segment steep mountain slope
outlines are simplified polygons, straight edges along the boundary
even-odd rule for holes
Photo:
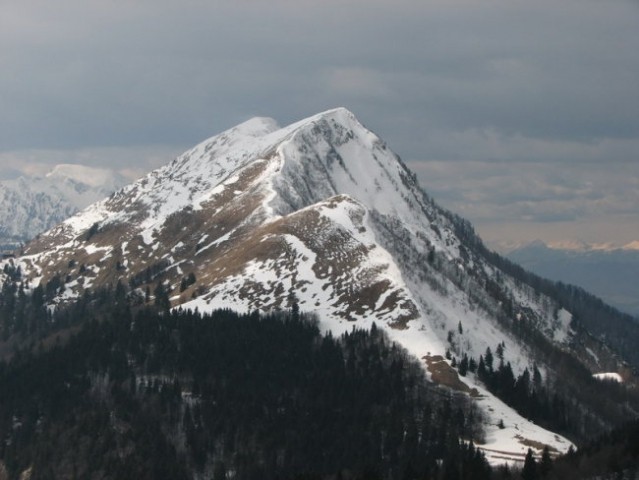
[[[639,318],[639,251],[630,247],[609,249],[597,248],[582,248],[576,249],[554,248],[541,242],[534,242],[508,252],[507,257],[530,271],[547,278],[580,286],[602,298],[603,300],[619,309]]]
[[[477,398],[486,418],[487,432],[484,448],[494,453],[494,460],[522,459],[528,446],[550,445],[558,451],[565,451],[571,443],[527,421],[494,397],[473,374],[461,380],[444,356],[478,358],[489,349],[501,348],[500,357],[516,377],[537,366],[548,384],[557,382],[559,367],[554,360],[565,354],[576,362],[573,369],[586,372],[620,372],[630,382],[630,375],[611,350],[583,329],[571,329],[572,315],[557,301],[498,269],[474,244],[479,242],[469,225],[437,206],[418,186],[415,177],[378,137],[364,128],[349,111],[336,108],[281,129],[273,120],[256,118],[201,143],[167,165],[74,216],[27,245],[17,262],[32,288],[40,284],[57,293],[52,302],[59,304],[81,295],[84,291],[124,281],[142,303],[169,297],[172,306],[209,311],[219,308],[268,311],[295,308],[317,312],[323,329],[339,334],[355,327],[369,328],[374,322],[423,362],[433,379]],[[626,406],[620,404],[605,414],[623,416]],[[599,427],[612,420],[596,417]],[[580,389],[568,382],[572,392]]]
[[[79,210],[105,197],[126,183],[124,178],[110,170],[79,165],[62,164],[57,166],[44,177],[21,177],[14,180],[5,180],[0,182],[0,245],[14,245],[28,240],[45,231],[71,216]]]

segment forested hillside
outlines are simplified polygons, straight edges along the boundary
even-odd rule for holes
[[[639,421],[635,420],[602,436],[585,444],[577,451],[571,451],[566,455],[553,462],[535,461],[533,467],[529,468],[531,475],[528,480],[534,480],[544,478],[551,480],[575,480],[589,478],[603,480],[635,480],[639,475]]]
[[[601,299],[579,287],[546,279],[528,271],[504,257],[487,249],[468,221],[450,212],[445,212],[455,227],[455,232],[468,248],[484,257],[492,264],[521,283],[530,286],[538,295],[543,294],[555,300],[573,314],[572,329],[586,336],[592,335],[594,339],[605,344],[613,349],[638,372],[639,370],[639,324],[633,316],[622,312],[605,303]]]
[[[462,478],[488,478],[490,468],[471,441],[482,437],[476,413],[468,398],[427,383],[422,368],[379,330],[355,330],[339,338],[321,335],[313,319],[294,311],[277,315],[240,315],[226,310],[204,315],[188,311],[169,312],[159,307],[132,310],[122,287],[88,296],[54,317],[39,310],[39,298],[25,300],[25,328],[14,324],[15,332],[30,331],[33,342],[15,349],[0,366],[0,459],[9,478],[18,478],[21,472],[29,471],[32,478],[213,478],[217,479],[320,478],[340,474],[345,478],[437,478]]]
[[[338,338],[321,334],[312,315],[300,313],[298,308],[272,315],[238,314],[224,309],[211,314],[169,309],[168,292],[159,282],[146,305],[125,284],[86,293],[81,299],[53,312],[46,304],[65,288],[55,280],[31,290],[23,282],[19,270],[6,269],[7,278],[0,294],[0,327],[2,332],[0,374],[0,473],[14,479],[27,471],[32,478],[262,478],[467,478],[518,478],[516,468],[491,470],[476,445],[483,441],[480,413],[469,396],[427,382],[423,368],[375,326],[369,331],[354,329]],[[515,378],[509,365],[507,348],[501,344],[478,358],[451,359],[461,376],[472,375],[527,417],[578,439],[621,422],[622,403],[634,402],[631,392],[616,383],[595,381],[587,371],[561,385],[547,384],[536,369]],[[579,372],[568,356],[555,358],[566,372]],[[556,463],[552,476],[570,464],[570,457]],[[634,457],[622,455],[620,464],[628,472]],[[574,389],[589,387],[588,395]]]

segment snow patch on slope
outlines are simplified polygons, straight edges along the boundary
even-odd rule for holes
[[[598,379],[601,380],[610,380],[615,381],[619,383],[623,383],[623,379],[620,374],[613,372],[605,372],[603,373],[598,373],[593,375],[593,377]]]

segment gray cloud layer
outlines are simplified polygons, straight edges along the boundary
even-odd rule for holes
[[[436,170],[450,187],[446,195],[453,196],[456,185],[475,185],[478,213],[468,212],[471,220],[489,222],[491,208],[498,205],[499,219],[576,219],[600,213],[569,185],[577,172],[593,172],[589,195],[622,206],[637,199],[631,193],[639,173],[639,3],[619,0],[461,1],[378,0],[326,1],[151,1],[7,0],[0,7],[0,177],[66,156],[71,160],[109,164],[117,168],[135,168],[132,157],[139,154],[139,169],[166,162],[175,152],[253,115],[268,115],[286,123],[341,104],[353,110],[363,122],[384,137],[403,158],[414,163],[422,174]],[[533,181],[520,187],[516,174],[519,168],[531,172]],[[624,173],[618,184],[607,174],[616,169]],[[510,174],[512,188],[501,188],[504,175]],[[459,191],[457,204],[463,204],[468,190]],[[567,206],[556,210],[553,200]],[[519,206],[504,212],[507,203]]]

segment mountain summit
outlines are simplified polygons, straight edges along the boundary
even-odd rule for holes
[[[280,129],[272,119],[255,118],[205,141],[171,163],[58,226],[26,248],[24,260],[29,264],[53,263],[65,266],[72,260],[94,274],[92,287],[146,271],[159,269],[195,275],[197,281],[172,302],[177,305],[189,301],[201,308],[228,307],[247,309],[286,309],[296,302],[302,309],[320,309],[322,316],[335,322],[374,319],[403,327],[420,317],[420,308],[386,246],[378,244],[377,237],[404,235],[406,254],[420,254],[425,262],[428,251],[441,250],[459,256],[455,244],[447,245],[430,225],[434,214],[411,174],[378,137],[363,128],[349,111],[338,108]],[[78,294],[87,286],[79,283],[68,286]],[[57,272],[55,268],[44,272],[44,281]],[[52,253],[51,245],[61,246]],[[120,268],[109,268],[114,261]]]
[[[125,284],[142,303],[165,299],[171,306],[209,311],[221,308],[264,311],[297,309],[316,313],[322,328],[335,334],[375,325],[421,360],[434,380],[478,400],[487,424],[486,452],[499,451],[494,457],[522,459],[528,446],[549,445],[557,451],[565,451],[572,443],[529,422],[494,397],[473,374],[462,379],[450,365],[496,351],[501,368],[515,378],[534,371],[551,383],[558,380],[561,369],[552,361],[570,355],[584,372],[619,371],[624,366],[606,345],[595,340],[587,331],[573,328],[573,315],[560,300],[531,286],[499,266],[495,256],[488,253],[467,222],[437,206],[420,188],[414,175],[379,137],[362,126],[350,111],[338,107],[280,129],[273,119],[255,118],[204,141],[166,165],[62,223],[26,246],[22,257],[16,260],[32,287],[51,284],[58,293],[51,302],[58,305],[83,294],[88,289]]]

